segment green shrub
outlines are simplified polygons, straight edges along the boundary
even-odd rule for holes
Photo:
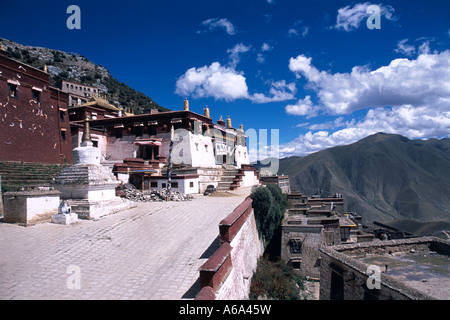
[[[286,208],[288,203],[287,198],[285,194],[283,194],[281,188],[277,185],[273,184],[269,184],[265,187],[270,190],[275,201],[279,206],[281,211],[284,211]]]
[[[252,276],[249,299],[266,298],[280,300],[300,300],[300,290],[304,288],[303,283],[303,278],[296,274],[292,267],[288,266],[282,261],[271,262],[265,257],[261,257],[258,261],[256,272]]]
[[[275,230],[280,226],[283,215],[283,212],[287,204],[286,198],[282,193],[280,188],[276,185],[268,185],[267,187],[262,186],[254,187],[250,196],[253,201],[252,207],[253,206],[257,228],[260,235],[265,241],[266,247],[273,236]]]

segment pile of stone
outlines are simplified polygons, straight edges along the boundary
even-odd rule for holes
[[[143,192],[137,189],[134,185],[130,184],[123,184],[120,189],[121,193],[126,199],[131,200],[137,202],[141,201],[142,202],[149,202],[168,201],[168,192],[166,188],[159,190],[155,190],[151,191]],[[192,195],[183,194],[178,191],[172,191],[170,197],[170,201],[190,201],[193,199]]]

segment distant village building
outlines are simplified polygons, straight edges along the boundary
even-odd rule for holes
[[[81,84],[68,81],[62,79],[61,87],[61,91],[68,93],[68,107],[80,106],[88,102],[91,97],[98,97],[100,94],[99,89],[95,87]]]
[[[278,185],[284,194],[288,194],[291,193],[290,183],[289,178],[289,176],[280,175],[282,176],[276,175],[271,176],[265,175],[261,175],[260,178],[261,182],[266,185],[269,184],[273,184]]]
[[[36,162],[54,164],[72,163],[72,143],[67,105],[67,94],[60,90],[49,85],[49,75],[45,70],[43,71],[8,57],[7,52],[2,48],[0,54],[0,161]]]
[[[331,246],[343,243],[350,243],[357,242],[357,233],[359,230],[358,224],[353,220],[351,216],[344,213],[344,205],[343,198],[339,197],[333,198],[315,198],[313,199],[299,193],[288,194],[289,208],[285,213],[284,222],[282,226],[281,253],[281,259],[291,266],[298,272],[303,275],[318,279],[320,275],[320,255],[319,248],[326,246]]]

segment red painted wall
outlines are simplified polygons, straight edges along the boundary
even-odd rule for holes
[[[49,74],[7,57],[6,53],[0,51],[0,161],[16,161],[61,164],[65,162],[72,163],[72,146],[69,119],[67,109],[67,94],[57,89],[49,86]],[[18,97],[11,97],[8,85],[8,80],[18,82]],[[40,96],[40,103],[35,102],[32,95],[33,87],[41,89]],[[65,129],[66,135],[64,142],[61,132]],[[64,113],[62,118],[60,112]]]

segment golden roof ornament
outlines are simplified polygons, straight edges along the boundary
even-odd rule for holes
[[[210,118],[210,111],[207,105],[206,106],[204,109],[204,115],[205,117]]]
[[[227,121],[227,128],[232,128],[232,124],[230,116],[228,116]]]
[[[92,144],[90,131],[89,120],[90,120],[89,115],[86,115],[86,117],[84,121],[84,130],[82,138],[82,143],[85,145],[89,143],[91,143]]]
[[[189,100],[188,102],[187,98],[185,98],[184,103],[184,110],[187,111],[189,110]]]

